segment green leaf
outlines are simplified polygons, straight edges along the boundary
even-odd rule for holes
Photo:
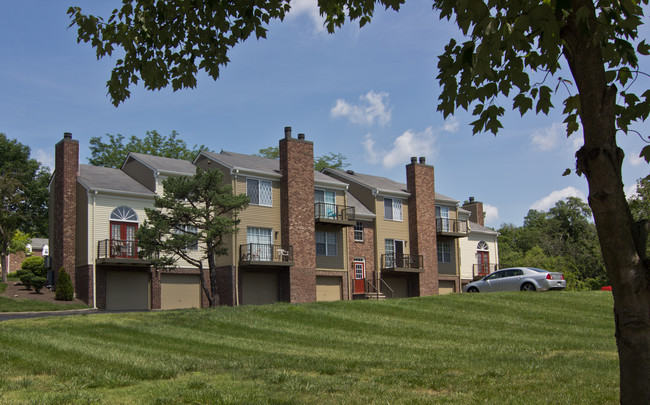
[[[640,54],[648,56],[649,54],[650,56],[650,45],[646,44],[645,41],[646,40],[642,40],[640,44],[637,46],[637,50]]]
[[[567,168],[562,175],[562,176],[566,176],[570,175],[572,171],[570,170],[572,169]]]
[[[639,155],[640,158],[644,158],[647,163],[650,163],[650,145],[646,145],[642,150]]]

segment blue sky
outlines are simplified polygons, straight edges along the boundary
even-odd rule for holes
[[[110,59],[98,61],[91,46],[77,43],[75,29],[68,29],[67,7],[80,4],[67,0],[0,3],[0,132],[31,147],[33,156],[52,168],[54,145],[69,131],[80,143],[82,164],[87,162],[90,137],[111,134],[144,136],[146,131],[155,130],[166,135],[175,129],[189,145],[204,144],[214,151],[224,150],[251,154],[278,143],[286,125],[313,142],[316,156],[332,152],[345,154],[353,171],[385,176],[405,183],[405,166],[412,156],[424,156],[436,169],[436,191],[462,201],[472,196],[485,203],[488,226],[498,227],[501,223],[521,224],[529,209],[549,209],[557,200],[573,194],[587,199],[586,179],[574,175],[562,177],[564,170],[575,166],[574,153],[581,144],[580,135],[565,136],[560,108],[545,116],[507,114],[500,133],[471,135],[471,116],[463,111],[445,121],[435,108],[440,89],[435,78],[437,58],[451,37],[461,38],[454,24],[439,20],[428,2],[409,1],[399,13],[377,10],[373,22],[362,29],[351,23],[332,36],[324,31],[312,0],[295,1],[291,15],[283,22],[272,23],[266,40],[250,40],[232,50],[230,63],[216,82],[201,73],[196,89],[173,92],[167,89],[151,93],[140,87],[132,88],[132,97],[116,109],[107,97],[105,84],[114,62]],[[631,189],[637,179],[648,175],[648,166],[637,157],[644,144],[637,135],[620,135],[618,140],[626,155],[623,170],[625,187]],[[82,2],[83,10],[105,16],[121,2]],[[640,89],[650,88],[650,79],[641,76],[634,85]],[[567,91],[560,89],[553,103],[559,107]],[[650,57],[641,60],[642,71],[650,72]],[[634,128],[648,136],[648,122]],[[558,78],[548,78],[549,87],[555,88]],[[641,36],[647,39],[649,30],[645,25]],[[512,102],[501,104],[509,111]],[[570,79],[568,70],[560,74]]]

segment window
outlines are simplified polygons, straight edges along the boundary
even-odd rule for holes
[[[272,206],[272,186],[271,181],[247,178],[247,194],[250,200],[250,204],[256,205],[267,206]]]
[[[187,234],[191,235],[195,237],[197,234],[197,228],[192,225],[182,225],[176,229],[175,234]],[[195,240],[189,241],[185,248],[190,251],[198,251],[198,239],[191,238]]]
[[[439,230],[445,232],[449,232],[450,230],[449,211],[449,207],[444,207],[436,206],[436,217],[441,220],[437,221],[440,225]]]
[[[138,222],[138,218],[136,212],[132,208],[124,206],[116,207],[112,212],[110,216],[110,220],[114,221],[129,222]]]
[[[247,233],[248,253],[250,260],[261,261],[269,261],[273,259],[272,250],[272,229],[267,228],[247,227]]]
[[[451,263],[451,246],[450,242],[446,241],[439,241],[437,242],[437,246],[438,262],[441,263]]]
[[[405,242],[402,240],[389,239],[385,239],[385,263],[384,261],[385,268],[404,267],[404,246]]]
[[[363,222],[359,221],[357,221],[355,226],[354,227],[354,241],[357,242],[363,242],[364,240],[364,232]]]
[[[330,232],[316,231],[316,254],[323,256],[337,256],[337,240],[336,233]]]
[[[477,245],[477,250],[482,251],[488,251],[489,249],[489,248],[488,244],[484,241],[480,241]]]
[[[318,217],[336,218],[337,214],[336,203],[336,195],[334,191],[324,190],[320,190],[316,189],[318,190],[314,190],[314,198],[316,205],[317,212],[316,215]]]
[[[403,221],[402,212],[402,201],[398,199],[384,198],[384,218],[388,220]]]

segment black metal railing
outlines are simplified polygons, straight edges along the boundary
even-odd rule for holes
[[[330,203],[317,202],[315,205],[315,218],[318,220],[345,221],[356,221],[355,212],[355,208],[350,206],[338,205]]]
[[[289,246],[265,244],[251,243],[240,245],[240,262],[293,262],[293,247]]]
[[[486,276],[492,272],[497,270],[497,265],[492,263],[480,263],[478,264],[473,264],[473,274],[474,278],[481,278],[485,276]]]
[[[422,255],[396,254],[381,254],[381,260],[382,268],[385,269],[395,268],[416,269],[423,269]]]
[[[138,259],[138,255],[137,240],[106,239],[98,241],[98,248],[97,257],[101,259]]]
[[[468,228],[467,221],[463,221],[459,220],[443,218],[436,218],[437,233],[468,234]]]

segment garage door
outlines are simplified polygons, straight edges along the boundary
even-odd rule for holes
[[[146,272],[126,271],[110,271],[106,273],[106,310],[145,310],[150,309],[150,304],[151,300],[150,295],[150,274]]]
[[[439,283],[439,294],[441,295],[453,293],[455,292],[455,282],[451,280],[440,280]]]
[[[316,276],[316,301],[337,301],[342,299],[342,277],[326,276]]]
[[[161,309],[199,308],[201,295],[199,275],[175,274],[161,274]]]
[[[406,278],[388,277],[384,277],[383,280],[392,290],[386,289],[382,282],[382,292],[387,296],[385,297],[391,298],[391,293],[393,298],[405,298],[409,297],[408,288],[408,279]]]
[[[241,301],[242,305],[259,305],[272,303],[278,301],[278,286],[277,273],[273,272],[241,272],[242,294]]]

